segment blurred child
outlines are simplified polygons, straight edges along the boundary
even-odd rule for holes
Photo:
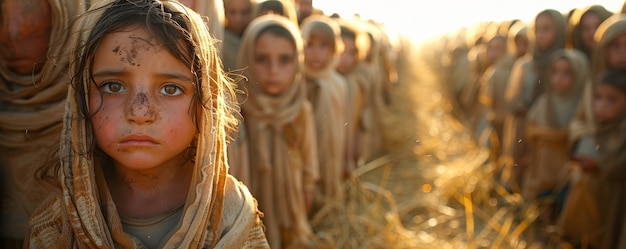
[[[2,223],[0,235],[0,248],[23,248],[23,241],[26,234],[28,218],[50,191],[49,187],[36,181],[35,174],[41,163],[47,156],[51,147],[58,146],[62,127],[63,112],[67,90],[69,57],[67,48],[71,46],[70,26],[73,19],[85,11],[87,4],[82,0],[53,1],[49,0],[1,0],[0,5],[0,169],[3,177],[0,179],[2,208],[0,219]]]
[[[28,248],[218,248],[267,247],[255,201],[245,186],[227,174],[226,135],[237,124],[232,115],[234,106],[232,85],[224,76],[213,39],[200,16],[176,1],[145,1],[115,0],[98,2],[79,21],[70,58],[70,83],[61,138],[60,156],[49,165],[57,167],[59,191],[42,203],[29,222]]]
[[[260,208],[264,214],[264,222],[269,243],[272,248],[306,248],[310,246],[310,238],[312,230],[306,217],[311,210],[314,189],[319,176],[319,168],[314,117],[312,107],[306,96],[306,86],[302,78],[304,57],[301,34],[295,24],[284,17],[272,14],[268,14],[254,19],[244,33],[239,58],[240,68],[246,68],[243,73],[247,80],[246,86],[250,96],[241,104],[250,146],[250,181],[246,183],[259,201]]]
[[[509,30],[506,42],[506,54],[484,73],[481,82],[482,92],[480,96],[480,102],[488,108],[487,118],[496,135],[497,141],[501,145],[502,141],[502,135],[506,113],[504,96],[512,67],[515,61],[528,53],[528,37],[526,24],[517,21]],[[496,157],[500,157],[502,149],[500,146],[494,147]]]
[[[230,72],[237,69],[237,61],[236,61],[239,51],[241,37],[252,18],[252,14],[253,4],[251,0],[224,0],[225,21],[223,47],[221,54],[223,65],[226,72]]]
[[[524,135],[526,114],[543,91],[544,86],[547,81],[547,72],[551,56],[554,51],[564,48],[565,44],[565,19],[561,13],[552,9],[547,9],[539,13],[531,27],[530,37],[532,52],[516,61],[513,66],[505,95],[508,116],[505,121],[503,132],[503,154],[509,158],[511,162],[508,166],[514,168],[506,171],[512,172],[508,181],[515,191],[519,185],[522,172],[529,161],[525,158],[527,147]]]
[[[626,218],[624,210],[626,199],[626,86],[626,70],[621,69],[617,70],[611,70],[604,74],[599,83],[595,85],[595,92],[594,111],[598,125],[596,135],[599,151],[599,159],[596,167],[603,185],[599,197],[598,206],[602,208],[601,217],[601,223],[602,235],[600,248],[626,248]],[[587,167],[591,170],[595,167],[590,163]]]
[[[554,53],[552,63],[549,67],[549,88],[538,99],[529,112],[527,118],[526,137],[531,149],[528,153],[531,157],[530,163],[523,176],[522,195],[528,200],[550,197],[558,194],[567,181],[570,152],[567,138],[568,126],[574,115],[584,88],[589,80],[588,61],[582,52],[575,50],[562,50]]]
[[[255,18],[267,14],[273,14],[283,16],[292,22],[298,27],[298,18],[296,9],[292,0],[261,0],[256,2],[253,18]]]
[[[346,80],[334,69],[343,50],[340,33],[340,28],[336,21],[325,16],[317,15],[305,19],[302,24],[302,34],[305,45],[304,49],[305,75],[308,99],[312,103],[316,124],[317,143],[320,167],[320,179],[318,183],[318,193],[316,200],[320,201],[318,208],[327,200],[341,193],[340,188],[342,181],[349,171],[346,164],[348,131],[346,124],[348,123],[348,88]]]
[[[594,35],[598,27],[601,23],[613,14],[600,5],[590,5],[585,8],[577,9],[569,20],[567,31],[567,42],[566,47],[579,50],[585,54],[590,62],[592,58],[592,50],[594,42]]]

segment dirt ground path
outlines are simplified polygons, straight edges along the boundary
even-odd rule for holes
[[[402,37],[398,61],[399,82],[392,87],[392,103],[385,113],[383,122],[386,153],[356,170],[353,178],[345,184],[345,196],[328,205],[311,220],[321,248],[526,248],[533,247],[526,235],[537,215],[536,209],[521,202],[519,196],[509,194],[495,182],[490,174],[493,170],[488,149],[477,147],[464,127],[451,113],[451,105],[444,90],[441,78],[445,73],[441,63],[445,54],[444,48],[437,39],[417,45]]]

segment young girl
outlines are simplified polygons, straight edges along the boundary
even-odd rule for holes
[[[233,117],[233,88],[223,74],[213,39],[200,16],[176,1],[151,1],[112,0],[98,2],[81,20],[74,33],[75,39],[70,58],[71,83],[66,104],[60,150],[59,191],[45,201],[31,217],[27,248],[85,248],[90,247],[125,248],[218,248],[267,247],[255,201],[244,185],[228,175],[225,151],[227,134],[237,121]]]
[[[486,106],[488,110],[487,117],[496,134],[499,143],[502,144],[502,132],[506,115],[504,95],[512,67],[515,61],[523,56],[527,54],[528,37],[526,24],[518,22],[509,29],[506,44],[506,53],[502,59],[498,61],[483,74],[481,85],[482,85],[482,92],[480,98],[480,102]],[[496,157],[500,157],[501,149],[496,148]]]
[[[340,193],[340,185],[344,177],[349,170],[346,165],[348,131],[345,124],[348,123],[348,88],[346,80],[334,69],[343,50],[343,44],[340,37],[340,27],[333,19],[319,15],[306,18],[302,24],[302,34],[305,44],[304,53],[305,59],[305,75],[308,99],[312,103],[315,117],[320,170],[320,179],[318,183],[318,195],[315,200],[323,201],[329,199]]]
[[[626,218],[624,211],[626,196],[626,189],[625,185],[626,179],[626,70],[611,70],[604,74],[600,82],[595,87],[595,98],[594,109],[598,124],[596,136],[599,150],[598,171],[603,186],[599,198],[598,206],[604,209],[601,213],[601,228],[603,232],[601,239],[601,248],[626,248]]]
[[[580,50],[587,56],[588,60],[592,60],[592,50],[594,42],[594,35],[598,27],[601,23],[613,14],[600,5],[591,5],[582,9],[577,9],[569,20],[569,23],[567,29],[567,43],[566,47]]]
[[[528,201],[558,193],[558,186],[563,187],[567,181],[568,171],[567,163],[569,159],[569,149],[567,137],[567,128],[574,115],[584,88],[589,80],[588,61],[582,52],[575,50],[562,50],[555,53],[549,69],[549,87],[530,110],[527,118],[526,137],[531,149],[529,153],[531,157],[530,164],[524,173],[522,194]]]
[[[250,181],[246,183],[258,199],[261,211],[265,214],[264,219],[269,243],[272,248],[308,248],[312,231],[307,219],[307,215],[311,208],[314,188],[319,176],[317,147],[313,114],[311,104],[306,98],[306,87],[302,79],[302,70],[304,58],[301,34],[295,24],[282,16],[272,14],[259,17],[252,21],[244,33],[239,59],[239,67],[247,69],[242,72],[247,79],[245,86],[249,94],[241,106],[250,145]]]
[[[520,182],[521,173],[528,162],[525,158],[526,142],[524,135],[526,114],[533,104],[543,91],[544,85],[542,82],[548,82],[546,72],[549,67],[550,57],[554,51],[564,48],[565,44],[565,19],[561,13],[555,10],[548,9],[539,13],[536,17],[534,23],[531,27],[530,37],[532,50],[530,54],[517,60],[513,65],[507,88],[505,95],[507,111],[510,115],[506,118],[503,133],[503,154],[512,162],[509,166],[515,168],[507,171],[512,172],[509,184],[513,187],[518,187]]]
[[[252,19],[252,14],[253,4],[251,0],[224,0],[225,21],[223,45],[221,53],[224,68],[228,73],[238,68],[236,59],[239,52],[241,37],[245,29]]]
[[[48,187],[37,182],[34,177],[40,163],[49,154],[49,148],[59,144],[68,78],[66,72],[69,64],[68,60],[67,47],[71,46],[70,31],[71,21],[86,10],[86,4],[81,0],[56,1],[48,0],[3,0],[1,4],[0,23],[0,164],[3,177],[0,181],[2,191],[1,196],[2,209],[0,219],[2,223],[0,235],[0,248],[21,248],[26,232],[28,218],[50,191]]]
[[[356,166],[362,164],[366,157],[367,134],[368,130],[371,126],[372,119],[371,115],[367,115],[368,110],[371,99],[367,99],[370,95],[372,74],[367,68],[364,63],[370,43],[366,33],[359,27],[355,20],[351,19],[338,19],[340,25],[342,41],[344,45],[344,50],[341,54],[336,69],[341,74],[345,77],[348,83],[350,122],[348,123],[350,140],[348,143],[350,147],[349,164]]]

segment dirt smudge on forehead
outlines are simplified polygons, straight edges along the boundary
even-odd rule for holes
[[[140,66],[138,61],[142,52],[151,53],[155,53],[160,50],[160,46],[152,39],[148,39],[143,37],[133,36],[129,36],[127,40],[119,41],[121,40],[116,41],[117,45],[116,44],[115,48],[111,51],[119,56],[121,62],[125,63],[131,66]]]

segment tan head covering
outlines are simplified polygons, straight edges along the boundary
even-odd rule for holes
[[[592,13],[596,15],[603,21],[610,17],[612,13],[604,8],[602,5],[590,5],[585,8],[581,9],[576,9],[569,21],[567,28],[567,47],[577,49],[585,53],[589,60],[591,59],[591,49],[584,46],[581,35],[582,30],[581,24],[582,18],[588,13]]]
[[[261,16],[263,12],[269,10],[273,10],[274,14],[283,16],[294,23],[297,27],[298,23],[298,20],[296,8],[291,0],[257,0],[254,5],[253,12],[253,18]]]
[[[44,197],[50,192],[47,187],[35,181],[35,173],[45,159],[51,147],[58,143],[62,127],[62,117],[67,88],[68,53],[67,49],[70,45],[69,29],[74,18],[85,11],[86,7],[82,0],[49,0],[51,15],[51,21],[50,40],[47,52],[48,59],[40,72],[33,75],[19,75],[4,67],[0,67],[0,165],[5,173],[7,179],[2,179],[3,188],[2,199],[3,206],[2,217],[2,235],[22,240],[26,231],[27,219]]]
[[[247,28],[242,38],[239,59],[239,67],[244,68],[243,75],[248,79],[244,87],[248,89],[249,95],[242,105],[242,112],[249,135],[250,145],[251,181],[247,184],[258,199],[261,211],[265,213],[264,223],[267,229],[267,237],[272,248],[280,248],[284,246],[293,246],[300,249],[308,239],[312,232],[307,220],[303,194],[307,192],[312,193],[316,181],[319,177],[316,141],[311,105],[306,99],[306,87],[302,79],[303,61],[303,46],[300,32],[295,23],[282,16],[269,14],[254,19]],[[268,95],[259,86],[254,70],[254,52],[255,44],[262,31],[271,26],[277,26],[287,29],[295,42],[297,67],[290,86],[280,95]],[[281,243],[288,237],[287,245]],[[289,236],[283,237],[283,232]]]
[[[199,95],[206,108],[199,108],[197,119],[199,129],[193,174],[182,217],[167,241],[162,243],[163,248],[200,248],[215,247],[236,248],[253,245],[262,246],[265,242],[260,226],[253,199],[247,190],[227,176],[226,147],[226,132],[233,126],[232,107],[227,101],[234,99],[230,85],[225,80],[217,54],[207,27],[198,14],[173,1],[147,3],[143,1],[138,4],[152,4],[161,9],[160,3],[171,11],[185,13],[189,17],[188,30],[196,46],[195,59],[200,61],[201,82]],[[87,93],[91,83],[86,80],[69,87],[60,151],[61,169],[59,178],[62,193],[40,207],[30,220],[30,246],[34,248],[50,247],[59,248],[143,248],[142,244],[135,238],[123,232],[120,218],[105,181],[102,168],[105,162],[99,161],[90,148],[94,140],[90,122],[82,114],[84,106],[88,102],[89,94],[76,92],[75,86],[80,84]],[[93,6],[88,14],[82,16],[80,24],[74,32],[74,44],[70,60],[70,75],[82,75],[86,79],[91,79],[89,68],[92,62],[87,62],[83,69],[80,61],[88,54],[84,46],[89,40],[93,26],[97,27],[103,13],[112,6],[128,8],[137,3],[124,0],[103,0]]]
[[[555,61],[559,59],[563,58],[569,61],[573,72],[575,75],[573,84],[567,92],[561,95],[556,94],[549,86],[542,96],[538,100],[536,104],[530,110],[528,116],[529,121],[535,122],[540,125],[555,128],[567,128],[573,117],[579,104],[585,85],[589,84],[590,80],[588,61],[583,53],[577,50],[569,49],[556,51],[552,57],[550,68],[552,68]]]
[[[312,103],[315,116],[321,177],[318,185],[324,197],[332,197],[339,192],[343,171],[347,142],[347,128],[345,124],[349,122],[348,115],[348,89],[347,82],[335,69],[340,55],[343,51],[343,45],[339,26],[334,19],[320,15],[313,15],[304,19],[302,23],[302,35],[305,43],[310,40],[312,35],[321,35],[332,42],[333,51],[332,60],[321,69],[315,69],[305,65],[308,99]]]
[[[560,49],[565,48],[566,36],[565,37],[566,27],[566,21],[564,16],[558,11],[551,9],[547,9],[536,15],[535,21],[539,16],[548,15],[553,20],[555,27],[555,39],[549,48],[542,50],[535,47],[532,48],[532,58],[533,68],[536,72],[539,80],[546,83],[546,75],[549,65],[552,53]],[[535,22],[532,26],[529,36],[532,46],[535,46]],[[541,84],[535,88],[537,93],[541,93],[546,84]],[[534,96],[538,98],[538,95]]]

